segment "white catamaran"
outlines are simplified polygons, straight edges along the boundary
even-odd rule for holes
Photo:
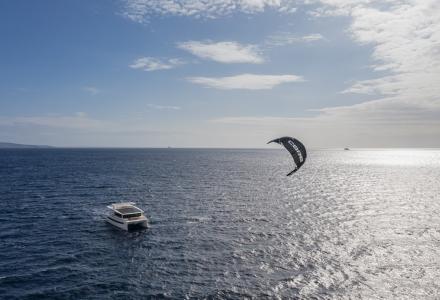
[[[144,228],[148,227],[148,221],[144,214],[144,211],[139,208],[132,202],[126,202],[122,203],[117,203],[107,206],[112,212],[107,215],[106,220],[107,222],[121,229],[125,230],[129,230],[137,228]]]

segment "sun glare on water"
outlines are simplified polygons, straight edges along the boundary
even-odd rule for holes
[[[379,165],[400,166],[411,166],[434,165],[440,165],[440,161],[438,158],[438,154],[440,150],[428,149],[376,149],[374,150],[355,150],[349,153],[351,159],[347,159],[347,163],[352,164]]]

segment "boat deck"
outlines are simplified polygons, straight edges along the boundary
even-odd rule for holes
[[[124,207],[120,207],[113,209],[116,211],[122,214],[123,215],[127,215],[136,213],[140,213],[143,211],[135,207],[131,206],[126,206]]]

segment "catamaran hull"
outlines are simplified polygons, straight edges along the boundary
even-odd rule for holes
[[[126,223],[115,220],[114,219],[107,216],[106,219],[107,222],[114,226],[126,231],[143,228],[147,228],[148,226],[148,222],[145,220],[137,222],[132,222]]]

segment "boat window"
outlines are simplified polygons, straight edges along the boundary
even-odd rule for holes
[[[114,215],[120,218],[122,218],[122,215],[120,213],[114,212]]]
[[[141,213],[135,213],[133,214],[123,215],[123,218],[126,218],[139,217],[141,216]]]

